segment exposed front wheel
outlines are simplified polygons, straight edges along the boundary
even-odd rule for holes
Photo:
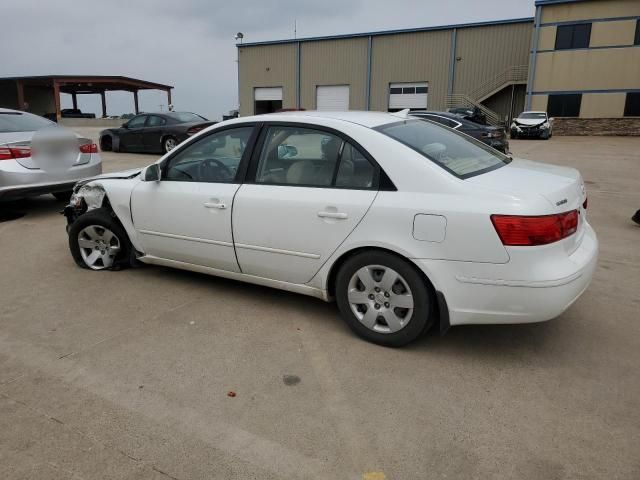
[[[415,268],[405,260],[385,252],[373,251],[358,254],[346,261],[338,273],[336,281],[336,297],[339,309],[345,322],[361,337],[371,342],[387,346],[398,347],[412,342],[424,333],[432,323],[432,296],[424,279]]]
[[[94,270],[104,270],[129,265],[130,261],[131,244],[124,229],[109,209],[99,208],[88,212],[79,217],[72,225],[69,231],[69,244],[72,256],[77,264],[82,267]]]

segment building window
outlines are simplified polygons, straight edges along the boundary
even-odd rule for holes
[[[582,94],[553,94],[548,96],[548,104],[547,109],[549,117],[578,117],[580,113],[580,110]]]
[[[557,50],[566,49],[589,48],[591,29],[591,23],[580,23],[582,24],[564,25],[557,26],[555,48]]]
[[[625,107],[624,112],[624,116],[636,116],[640,117],[640,92],[628,92],[626,95]]]
[[[635,36],[634,41],[634,45],[640,45],[640,18],[636,23]]]

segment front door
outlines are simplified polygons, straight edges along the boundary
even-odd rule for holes
[[[147,255],[230,271],[239,271],[234,251],[231,227],[231,215],[234,196],[239,187],[237,172],[243,159],[248,153],[248,146],[253,130],[252,125],[216,131],[178,150],[163,163],[161,182],[140,182],[132,194],[132,211],[133,221]]]
[[[148,115],[139,115],[132,118],[127,124],[120,136],[120,150],[127,151],[140,151],[142,148],[142,140],[146,122]]]
[[[336,134],[307,127],[273,125],[267,128],[264,137],[262,151],[254,156],[257,165],[252,166],[248,181],[240,187],[234,203],[233,226],[237,258],[243,273],[299,284],[309,282],[324,263],[353,230],[364,216],[377,194],[377,171],[370,161],[348,142]]]

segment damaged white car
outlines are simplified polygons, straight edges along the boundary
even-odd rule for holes
[[[401,346],[417,338],[434,324],[443,332],[451,325],[478,323],[524,323],[553,319],[571,305],[589,285],[597,261],[598,241],[586,218],[587,198],[581,175],[577,170],[514,159],[462,134],[429,121],[413,119],[404,112],[393,114],[366,112],[291,112],[230,120],[204,130],[145,169],[106,175],[78,185],[66,210],[70,250],[78,265],[95,270],[113,269],[139,262],[175,267],[277,288],[330,300],[335,298],[345,322],[363,338],[384,345]]]

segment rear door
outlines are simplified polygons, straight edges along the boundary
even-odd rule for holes
[[[235,198],[233,212],[233,229],[237,258],[243,273],[299,284],[309,282],[324,263],[360,222],[376,196],[379,173],[371,158],[339,133],[313,126],[289,124],[271,124],[263,128],[260,140],[253,156],[247,180],[240,188]]]
[[[120,135],[120,148],[130,151],[141,151],[143,143],[143,134],[148,115],[139,115],[134,117],[128,122],[126,127]]]
[[[149,115],[144,128],[142,136],[142,143],[144,151],[154,152],[158,152],[162,151],[161,144],[161,138],[164,131],[167,120],[163,117],[156,115]]]

